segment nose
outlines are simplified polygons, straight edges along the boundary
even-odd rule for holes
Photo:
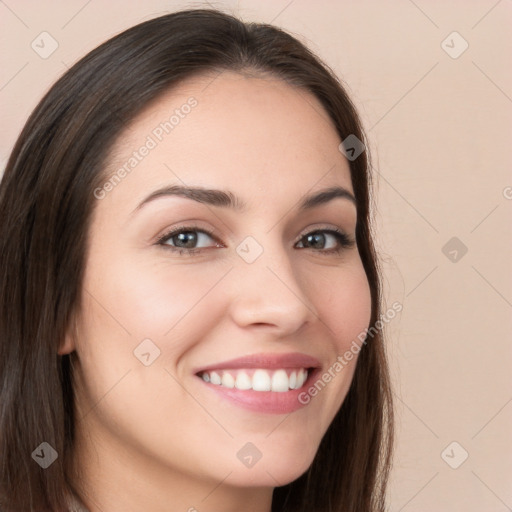
[[[256,261],[249,263],[240,258],[232,275],[233,290],[229,307],[231,317],[238,326],[245,328],[252,326],[266,329],[274,335],[280,337],[293,334],[308,324],[312,324],[318,317],[316,309],[308,298],[307,283],[298,276],[283,248],[271,251],[268,247]]]

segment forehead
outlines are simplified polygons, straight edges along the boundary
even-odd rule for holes
[[[269,77],[249,77],[226,71],[219,74],[196,77],[187,80],[158,98],[141,113],[120,136],[111,153],[106,174],[111,175],[124,167],[123,178],[110,194],[132,204],[155,188],[171,184],[226,188],[235,191],[250,204],[264,199],[278,202],[287,197],[299,197],[310,191],[328,186],[340,185],[352,191],[349,164],[338,148],[341,141],[332,121],[318,100],[307,91],[293,87],[281,80]]]

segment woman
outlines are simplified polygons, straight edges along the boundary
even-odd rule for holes
[[[0,186],[0,244],[1,509],[7,511],[115,510],[282,511],[382,511],[385,507],[385,489],[391,459],[392,427],[391,393],[382,335],[374,326],[381,316],[379,274],[369,225],[370,168],[359,118],[343,87],[324,64],[293,37],[270,25],[247,24],[215,10],[186,10],[144,22],[107,41],[73,66],[48,92],[29,119],[14,148]]]

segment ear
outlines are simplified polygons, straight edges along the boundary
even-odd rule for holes
[[[73,318],[70,323],[65,336],[61,342],[58,349],[57,354],[61,356],[69,354],[75,350],[76,348],[77,331],[77,327],[73,316]]]

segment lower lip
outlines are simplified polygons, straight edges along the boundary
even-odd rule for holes
[[[310,383],[321,370],[317,368],[310,372],[307,379],[302,386],[298,389],[281,392],[245,390],[239,390],[236,388],[230,388],[205,382],[201,377],[198,377],[205,386],[215,392],[235,405],[245,409],[260,413],[279,414],[288,414],[305,407],[309,403],[302,403],[298,400],[300,395],[305,392]]]

